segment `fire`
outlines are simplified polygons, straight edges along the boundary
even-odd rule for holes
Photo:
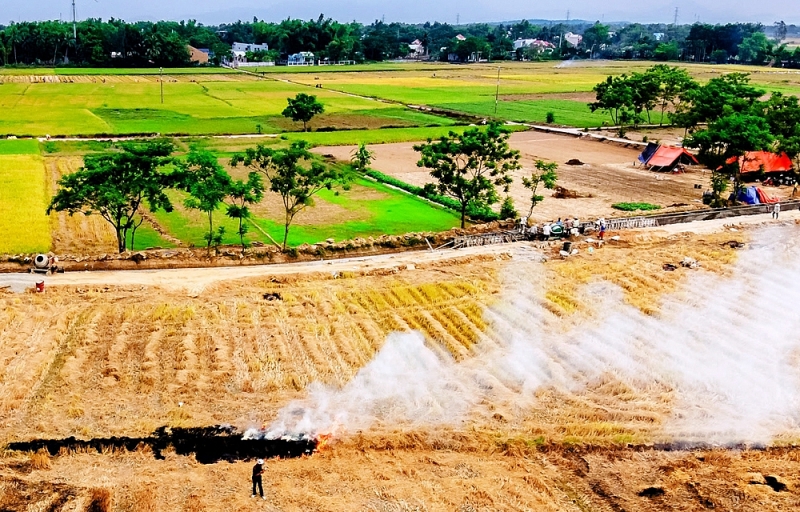
[[[333,438],[333,434],[319,434],[316,439],[317,443],[316,450],[319,451],[323,451],[326,447],[330,445],[330,442]]]

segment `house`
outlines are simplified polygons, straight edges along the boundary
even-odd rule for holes
[[[315,63],[315,58],[314,53],[310,52],[300,52],[295,54],[289,55],[287,65],[292,66],[313,66]]]
[[[409,49],[409,58],[420,58],[424,57],[426,53],[425,48],[422,42],[418,38],[408,45]]]
[[[662,41],[664,38],[666,34],[658,32],[659,33],[653,33],[653,37],[655,40],[656,41]]]
[[[258,52],[265,52],[269,51],[269,47],[267,43],[261,44],[256,44],[246,43],[234,42],[232,46],[232,52],[239,52],[244,53],[251,52],[253,53]]]
[[[572,47],[578,47],[581,43],[583,38],[581,35],[575,34],[571,32],[567,32],[564,36],[564,40]]]
[[[466,40],[466,37],[461,34],[459,34],[455,36],[455,39],[461,42]]]
[[[515,51],[522,48],[531,48],[538,49],[542,51],[551,50],[555,49],[555,45],[547,41],[542,40],[538,39],[518,39],[513,42],[513,47]]]
[[[190,57],[190,62],[201,65],[209,64],[210,53],[208,49],[199,49],[194,47],[190,45],[186,45],[189,51]]]

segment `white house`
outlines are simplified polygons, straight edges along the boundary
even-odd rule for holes
[[[417,39],[408,45],[409,49],[409,57],[414,58],[422,58],[425,54],[425,49],[423,43]]]
[[[547,50],[551,50],[555,48],[554,44],[547,41],[542,40],[538,39],[518,39],[513,42],[513,46],[515,51],[521,48],[534,48],[543,51]]]
[[[312,66],[315,64],[314,53],[310,52],[300,52],[295,54],[289,55],[287,65],[292,66]]]
[[[234,42],[232,46],[232,52],[240,52],[244,53],[249,52],[265,52],[269,51],[268,44],[256,44],[246,43]]]
[[[581,35],[575,34],[571,32],[567,32],[564,36],[564,40],[573,47],[578,47],[582,41],[583,37]]]

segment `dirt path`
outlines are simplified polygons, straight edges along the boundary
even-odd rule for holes
[[[21,274],[0,274],[0,289],[5,287],[17,292],[32,288],[37,281],[44,281],[46,286],[61,285],[102,287],[107,286],[158,286],[170,289],[183,290],[192,296],[197,296],[207,287],[217,283],[236,280],[303,274],[336,274],[344,272],[365,272],[385,270],[411,270],[423,265],[468,257],[483,256],[496,256],[513,251],[519,257],[534,257],[540,252],[530,244],[523,242],[511,245],[496,245],[455,250],[422,251],[335,260],[257,266],[123,271],[76,272],[43,277],[39,275]],[[631,238],[643,234],[655,237],[684,233],[707,234],[730,229],[746,229],[772,222],[770,214],[711,220],[622,232],[622,238]],[[800,210],[781,213],[781,222],[800,222]]]

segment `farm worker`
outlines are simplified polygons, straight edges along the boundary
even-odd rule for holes
[[[551,232],[551,228],[550,224],[546,223],[545,223],[542,231],[544,240],[545,240],[549,239]]]
[[[522,234],[526,234],[526,228],[528,227],[527,222],[528,224],[528,217],[521,217],[520,220],[520,229]]]
[[[772,214],[772,218],[774,219],[778,219],[781,209],[780,203],[775,203],[773,207]]]
[[[256,491],[257,487],[262,499],[265,500],[262,481],[262,475],[264,472],[263,463],[264,465],[264,459],[258,459],[256,464],[253,466],[252,477],[252,496],[250,497],[256,498]]]

